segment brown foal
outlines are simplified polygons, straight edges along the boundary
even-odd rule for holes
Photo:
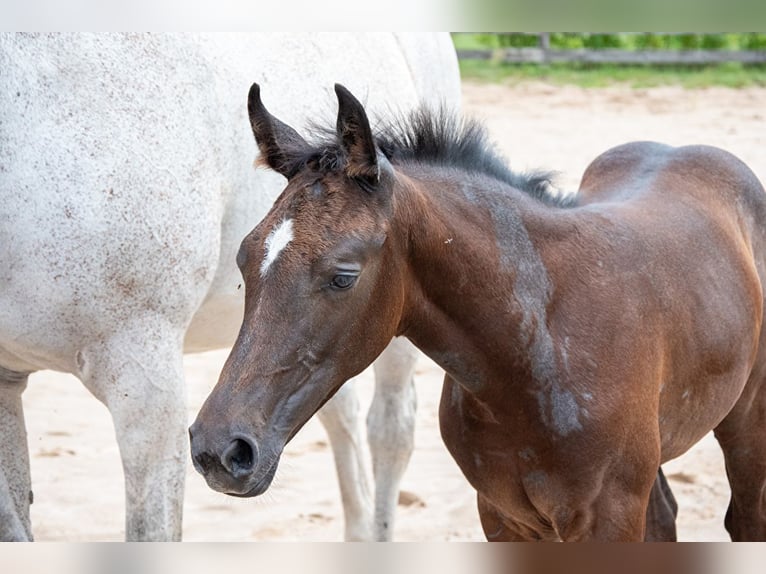
[[[362,105],[343,86],[335,86],[339,104],[336,131],[313,145],[265,111],[255,84],[249,96],[250,118],[262,161],[289,180],[271,211],[243,242],[238,258],[246,286],[246,310],[240,334],[216,386],[191,429],[193,459],[213,489],[239,496],[255,496],[268,489],[284,446],[342,383],[368,366],[396,334],[406,336],[446,371],[440,410],[441,432],[447,447],[476,491],[482,525],[489,540],[632,540],[674,538],[674,501],[658,468],[714,429],[725,455],[732,496],[725,524],[734,540],[766,539],[766,353],[762,327],[766,195],[756,177],[743,163],[723,150],[702,146],[676,148],[649,142],[631,143],[607,151],[588,166],[576,197],[556,199],[544,174],[515,175],[492,150],[481,127],[443,113],[420,112],[374,134]]]

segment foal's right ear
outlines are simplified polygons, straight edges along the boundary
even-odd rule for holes
[[[374,186],[380,181],[380,167],[378,163],[376,146],[369,120],[363,106],[349,90],[340,84],[335,84],[335,90],[338,100],[338,113],[336,127],[337,134],[347,155],[345,171],[348,176],[361,179]]]
[[[250,89],[248,97],[248,110],[250,122],[257,144],[262,155],[261,161],[265,162],[268,166],[289,179],[292,175],[292,159],[301,153],[308,145],[305,141],[296,131],[273,116],[265,109],[260,97],[260,86],[255,82]]]

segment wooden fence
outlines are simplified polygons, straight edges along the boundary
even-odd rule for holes
[[[490,60],[511,63],[529,63],[544,64],[558,62],[626,64],[681,65],[698,65],[737,62],[751,64],[766,64],[766,50],[761,51],[749,50],[740,51],[724,50],[642,50],[634,51],[618,49],[595,49],[591,48],[575,49],[559,49],[550,47],[550,34],[542,33],[538,35],[538,46],[518,48],[511,47],[481,50],[457,50],[459,59],[469,59]]]

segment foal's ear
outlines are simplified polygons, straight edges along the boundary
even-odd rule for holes
[[[252,129],[263,160],[270,167],[287,178],[291,177],[291,159],[300,153],[308,145],[305,141],[296,131],[273,116],[265,109],[260,97],[260,86],[255,82],[250,89],[248,97],[248,112]]]
[[[335,84],[335,90],[338,100],[339,106],[337,122],[337,133],[347,156],[347,162],[345,168],[346,173],[349,177],[360,178],[371,184],[377,184],[380,179],[380,168],[378,164],[377,152],[368,118],[361,103],[352,95],[350,91],[340,84]]]

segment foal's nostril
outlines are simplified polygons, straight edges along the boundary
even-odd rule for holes
[[[241,438],[237,438],[232,441],[221,457],[221,463],[232,476],[239,477],[250,473],[255,466],[256,450],[253,444],[246,440]]]

